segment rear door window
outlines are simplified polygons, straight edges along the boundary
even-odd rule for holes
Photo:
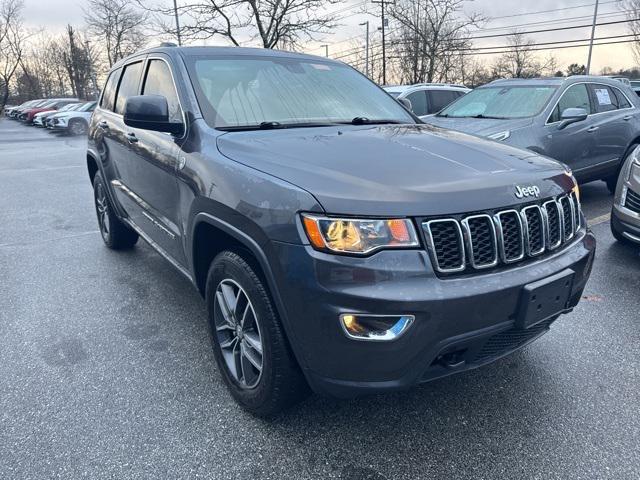
[[[126,101],[128,97],[136,95],[139,93],[139,89],[142,66],[142,61],[126,65],[124,69],[116,97],[115,108],[115,112],[119,114],[123,114]]]
[[[595,113],[592,110],[588,91],[585,84],[577,84],[569,87],[563,94],[553,111],[549,119],[549,123],[557,122],[561,120],[562,112],[569,108],[582,108],[586,110],[587,114]]]
[[[121,69],[118,69],[111,72],[105,85],[100,103],[100,108],[107,110],[113,111],[115,96],[116,91],[118,82],[120,77]]]
[[[596,112],[600,113],[612,111],[618,109],[619,102],[613,88],[606,85],[596,84],[590,85],[595,105]]]
[[[445,90],[428,90],[427,93],[429,104],[429,113],[436,113],[440,111],[451,103],[459,97],[458,92]]]
[[[419,116],[427,114],[427,108],[425,92],[423,91],[418,91],[410,94],[406,97],[411,103],[412,107],[412,111]]]

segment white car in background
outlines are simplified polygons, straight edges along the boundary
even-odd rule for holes
[[[39,127],[46,127],[46,120],[50,117],[59,113],[76,110],[86,103],[81,101],[80,103],[73,103],[66,105],[62,107],[58,110],[54,110],[42,112],[38,113],[34,116],[33,125]]]
[[[410,101],[413,113],[420,117],[437,113],[451,103],[472,90],[463,85],[442,83],[422,83],[420,84],[397,86],[384,86],[384,90],[398,100],[406,99]]]
[[[47,119],[47,128],[56,132],[65,132],[74,135],[83,135],[87,133],[90,119],[97,102],[94,101],[85,103],[75,110],[72,111],[60,112],[52,116]]]

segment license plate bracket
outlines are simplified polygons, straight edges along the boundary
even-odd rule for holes
[[[518,314],[516,320],[516,325],[520,328],[526,329],[540,322],[563,312],[567,307],[571,294],[575,272],[569,268],[552,276],[524,286],[522,290]]]

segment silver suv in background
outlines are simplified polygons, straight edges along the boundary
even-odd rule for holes
[[[398,100],[406,99],[410,101],[412,110],[416,115],[420,116],[431,115],[437,113],[451,103],[467,93],[471,90],[463,85],[440,83],[423,83],[419,84],[398,86],[389,86],[383,87],[385,91]]]
[[[626,243],[634,243],[640,246],[640,147],[636,147],[629,156],[623,166],[619,177],[612,209],[611,220],[611,229],[614,236],[617,240]]]
[[[605,180],[611,192],[615,190],[619,171],[625,159],[640,141],[640,99],[631,88],[617,80],[592,76],[574,76],[567,78],[520,79],[498,80],[476,89],[458,100],[434,116],[421,117],[425,122],[446,128],[486,137],[518,147],[528,149],[563,162],[572,169],[577,179],[582,183],[600,179]]]

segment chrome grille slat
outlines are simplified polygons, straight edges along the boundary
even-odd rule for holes
[[[547,249],[552,250],[557,248],[563,243],[562,214],[558,201],[553,200],[543,203],[543,210],[546,214],[547,234]]]
[[[566,244],[575,237],[581,226],[581,213],[580,204],[575,191],[556,198],[520,207],[487,213],[457,216],[453,218],[440,218],[423,222],[423,228],[434,267],[436,271],[444,274],[461,273],[468,269],[476,271],[519,262],[527,258],[532,258],[557,249]]]
[[[498,243],[500,248],[502,259],[505,263],[513,263],[522,260],[525,255],[524,233],[522,221],[520,214],[517,210],[506,210],[497,213],[495,217],[498,230]]]
[[[527,247],[527,254],[530,256],[536,256],[542,254],[546,248],[546,233],[545,220],[541,208],[537,205],[530,205],[521,210],[522,219],[524,227],[525,239],[525,243]]]
[[[493,224],[493,220],[491,216],[484,214],[465,217],[461,222],[466,244],[468,255],[468,260],[472,267],[476,269],[481,269],[490,268],[496,266],[498,262],[498,248],[496,232]],[[487,240],[486,236],[491,237]]]
[[[440,219],[426,222],[425,227],[427,238],[436,269],[440,272],[445,273],[451,273],[463,271],[466,267],[464,241],[461,227],[459,222],[454,219]]]

